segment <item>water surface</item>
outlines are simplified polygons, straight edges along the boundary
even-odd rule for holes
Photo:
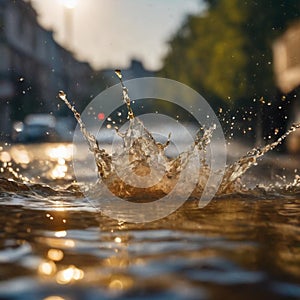
[[[198,209],[197,199],[191,198],[178,210],[164,219],[144,224],[122,223],[102,215],[84,197],[73,180],[70,151],[72,146],[67,144],[45,144],[41,145],[16,145],[1,152],[3,178],[14,178],[15,181],[0,179],[0,299],[154,299],[300,299],[300,293],[300,190],[298,185],[270,190],[259,188],[238,193],[218,196],[206,208]],[[28,184],[22,184],[23,177],[27,178]],[[23,174],[21,179],[13,176]]]

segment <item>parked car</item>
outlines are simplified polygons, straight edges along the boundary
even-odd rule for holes
[[[23,123],[17,122],[14,126],[13,140],[16,142],[26,143],[43,142],[52,142],[60,140],[59,135],[55,127],[56,125],[56,121],[55,117],[48,114],[31,114],[26,117]]]

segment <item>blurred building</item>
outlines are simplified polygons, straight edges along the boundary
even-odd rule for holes
[[[129,79],[145,77],[150,77],[155,76],[155,72],[153,71],[147,70],[143,65],[141,61],[134,59],[132,59],[129,67],[127,68],[121,69],[124,81],[125,80],[129,80]],[[111,85],[119,83],[119,81],[117,77],[114,72],[114,70],[119,67],[115,66],[117,67],[114,69],[103,69],[100,71],[103,79],[106,83],[106,84]]]
[[[289,111],[289,123],[300,122],[300,22],[296,22],[288,28],[284,34],[274,42],[273,47],[274,69],[277,85],[284,97],[290,108]],[[298,130],[288,138],[287,145],[290,152],[296,153],[300,153],[300,131]]]
[[[288,93],[299,86],[300,86],[300,25],[300,21],[292,26],[275,42],[273,46],[274,60],[274,69],[276,76],[276,81],[278,86],[284,93]]]
[[[0,101],[1,105],[0,114],[0,130],[1,134],[0,139],[7,139],[11,132],[12,122],[24,118],[28,113],[43,112],[51,112],[58,113],[56,96],[59,90],[65,90],[71,98],[78,99],[86,99],[90,92],[90,78],[93,72],[89,64],[77,61],[73,54],[62,47],[54,40],[52,32],[41,27],[38,22],[36,13],[29,3],[21,0],[0,0]]]

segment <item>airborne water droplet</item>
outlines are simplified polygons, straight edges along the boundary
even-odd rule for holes
[[[59,91],[58,97],[59,96],[62,100],[66,100],[66,93],[65,95],[64,91]]]
[[[120,69],[116,69],[115,72],[115,74],[119,77],[117,78],[122,79],[122,74]]]

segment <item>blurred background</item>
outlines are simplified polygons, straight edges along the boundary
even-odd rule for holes
[[[57,100],[58,90],[64,90],[80,112],[100,92],[118,82],[113,69],[122,69],[125,80],[138,77],[153,76],[167,77],[185,83],[204,96],[214,109],[221,122],[228,140],[239,140],[252,145],[262,145],[273,140],[285,131],[293,122],[300,121],[300,2],[296,0],[279,1],[172,0],[159,1],[141,0],[113,1],[95,0],[0,0],[0,138],[3,142],[70,141],[75,123],[68,109]],[[300,154],[300,134],[295,132],[281,150]],[[163,106],[170,115],[178,116],[176,108]],[[107,117],[98,112],[99,119]],[[182,114],[181,119],[187,118],[187,114]],[[143,109],[136,107],[137,112]]]

